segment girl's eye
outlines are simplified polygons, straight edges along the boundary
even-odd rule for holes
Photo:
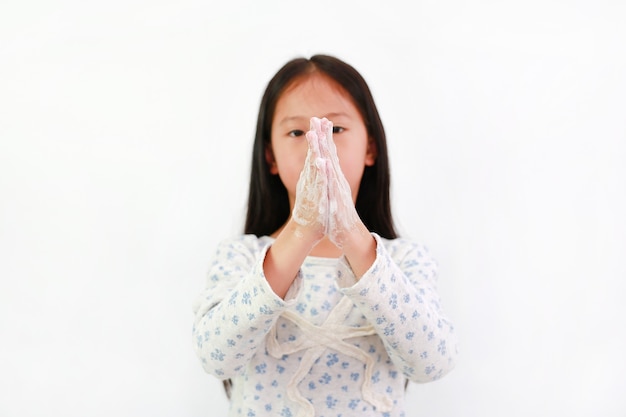
[[[300,130],[293,130],[288,133],[290,137],[299,137],[304,135],[305,133],[304,131]]]
[[[333,126],[333,134],[342,133],[345,129],[343,127],[337,126]]]

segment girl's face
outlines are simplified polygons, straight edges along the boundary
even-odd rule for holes
[[[325,117],[333,123],[333,139],[336,145],[340,166],[351,188],[353,201],[355,202],[364,167],[374,165],[376,154],[375,145],[368,137],[366,127],[362,118],[348,93],[335,81],[324,75],[315,72],[297,81],[284,92],[277,102],[272,124],[270,146],[266,151],[266,158],[270,166],[270,173],[279,175],[287,190],[291,209],[293,209],[297,183],[305,162],[308,146],[305,134],[309,130],[311,117]]]

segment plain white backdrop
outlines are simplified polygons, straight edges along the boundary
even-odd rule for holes
[[[541,1],[324,1],[304,3],[283,0],[224,2],[191,0],[33,1],[0,0],[0,416],[185,416],[225,416],[228,405],[219,382],[203,372],[191,345],[192,301],[202,289],[210,258],[219,240],[241,231],[245,209],[252,141],[258,104],[268,79],[289,58],[321,52],[333,54],[356,66],[370,84],[388,133],[392,171],[394,212],[401,234],[427,244],[440,264],[440,290],[446,310],[457,326],[462,351],[457,369],[437,383],[409,386],[409,416],[592,416],[626,416],[626,220],[626,3],[619,0]]]

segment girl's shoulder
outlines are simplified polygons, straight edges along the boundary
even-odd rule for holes
[[[225,238],[218,243],[217,248],[217,255],[225,253],[230,253],[249,254],[253,255],[264,251],[272,243],[274,239],[268,236],[263,236],[259,237],[253,234],[243,234],[241,235],[237,235]]]
[[[273,242],[274,238],[267,236],[259,236],[252,234],[242,234],[238,235],[230,236],[225,238],[220,241],[220,245],[244,245],[248,247],[263,246],[267,244]]]
[[[402,238],[388,239],[380,238],[379,250],[378,254],[383,260],[386,252],[388,257],[407,275],[411,279],[427,279],[435,283],[439,266],[437,261],[431,254],[427,246],[422,243],[406,238]]]
[[[401,237],[390,239],[385,238],[375,235],[384,248],[393,258],[398,259],[409,257],[417,258],[432,259],[432,257],[428,248],[425,244],[406,237]]]

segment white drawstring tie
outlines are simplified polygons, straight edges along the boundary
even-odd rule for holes
[[[376,333],[372,325],[355,328],[341,324],[353,307],[353,302],[345,295],[335,307],[321,326],[314,325],[297,314],[291,311],[284,312],[281,317],[291,321],[299,327],[302,332],[302,337],[280,344],[277,339],[276,326],[272,328],[267,339],[266,346],[269,354],[275,358],[279,359],[284,355],[306,350],[296,371],[289,382],[287,388],[287,395],[293,401],[301,405],[296,417],[314,417],[314,406],[298,391],[298,384],[302,381],[316,361],[323,353],[326,348],[330,348],[352,357],[365,363],[365,373],[361,389],[364,400],[383,412],[391,411],[393,404],[391,397],[373,391],[371,385],[374,361],[370,355],[355,346],[344,341],[344,339],[371,335]]]

